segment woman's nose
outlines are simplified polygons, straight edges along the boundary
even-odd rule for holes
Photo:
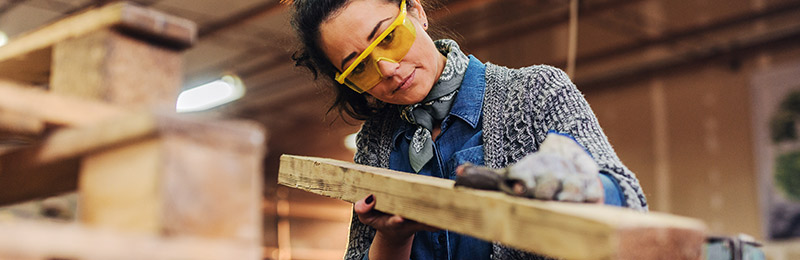
[[[377,65],[380,72],[383,77],[386,78],[394,76],[396,72],[399,67],[399,63],[381,59],[377,61]]]

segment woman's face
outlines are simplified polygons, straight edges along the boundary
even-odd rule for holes
[[[445,57],[439,53],[423,26],[427,21],[424,11],[417,0],[406,0],[413,1],[414,8],[408,9],[408,16],[416,30],[416,37],[413,44],[403,59],[398,63],[383,60],[376,62],[384,78],[375,86],[366,92],[385,103],[405,105],[421,102],[429,92],[441,73],[445,63]],[[320,25],[321,38],[320,42],[321,48],[333,65],[341,71],[347,68],[357,56],[396,19],[400,11],[399,4],[392,3],[382,0],[352,0]]]

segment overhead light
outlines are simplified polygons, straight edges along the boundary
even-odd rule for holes
[[[0,46],[6,45],[8,41],[8,37],[7,34],[2,31],[0,31]]]
[[[217,80],[206,83],[196,87],[185,90],[179,94],[176,105],[176,111],[180,113],[185,112],[193,112],[207,110],[236,100],[242,97],[245,92],[245,88],[242,82],[237,76],[231,75],[226,75]]]

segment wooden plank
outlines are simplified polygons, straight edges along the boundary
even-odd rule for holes
[[[21,113],[0,109],[0,136],[5,136],[9,134],[13,135],[34,137],[42,134],[45,128],[44,122],[35,118],[29,117]]]
[[[100,102],[54,94],[30,85],[0,79],[0,154],[4,154],[36,142],[42,139],[46,129],[50,129],[54,126],[87,126],[116,117],[122,116],[128,113],[126,110]]]
[[[169,124],[161,123],[165,164],[160,182],[164,193],[163,206],[166,210],[161,217],[163,232],[167,234],[177,234],[218,238],[222,238],[251,243],[255,246],[261,245],[263,227],[261,205],[263,193],[263,171],[262,166],[265,155],[266,135],[264,129],[258,124],[247,121],[231,120],[225,121],[219,120],[211,121],[200,118],[194,120],[186,119],[182,122],[173,121]]]
[[[78,169],[80,165],[79,158],[112,147],[122,145],[155,135],[156,131],[156,119],[151,113],[133,113],[132,114],[111,120],[105,121],[96,125],[68,128],[56,131],[43,140],[40,144],[30,147],[20,149],[0,155],[0,204],[6,204],[53,195],[63,192],[72,191],[77,188]]]
[[[0,158],[13,162],[13,168],[10,164],[1,170],[15,168],[30,168],[39,165],[43,165],[71,158],[75,158],[128,142],[132,142],[142,138],[155,135],[157,127],[156,116],[148,112],[133,113],[90,126],[67,128],[57,131],[50,135],[38,146],[4,155]]]
[[[127,231],[153,234],[186,235],[229,239],[260,246],[261,222],[262,170],[261,166],[264,154],[265,137],[262,128],[251,123],[210,121],[202,118],[180,118],[176,116],[134,113],[96,125],[57,130],[39,145],[0,155],[0,204],[12,203],[74,190],[80,186],[80,218],[87,224]]]
[[[128,112],[124,109],[109,105],[101,102],[54,94],[41,89],[28,85],[10,81],[0,80],[0,111],[7,111],[23,115],[30,119],[34,119],[47,124],[67,126],[83,126],[95,124],[101,121],[121,116]]]
[[[52,74],[50,81],[50,90],[58,94],[76,96],[89,99],[101,100],[125,107],[155,107],[174,110],[177,97],[183,79],[181,53],[175,50],[160,47],[111,29],[104,29],[81,36],[65,40],[56,44],[53,49]]]
[[[371,167],[329,159],[282,155],[278,182],[283,185],[351,202],[359,200],[370,194],[375,194],[377,210],[402,216],[423,223],[490,241],[496,241],[516,248],[560,258],[573,259],[701,259],[706,227],[701,221],[688,218],[652,212],[646,214],[626,209],[600,205],[540,201],[509,196],[499,192],[484,191],[458,187],[454,189],[454,181]]]
[[[196,41],[196,27],[193,22],[136,6],[129,3],[119,2],[110,4],[98,9],[89,10],[61,20],[33,31],[11,40],[8,44],[0,48],[0,78],[7,78],[37,84],[47,84],[49,79],[52,48],[56,43],[88,34],[106,28],[112,28],[171,48],[178,49],[186,48]]]
[[[148,259],[178,259],[207,260],[230,259],[261,259],[261,247],[229,241],[184,236],[170,237],[128,233],[88,227],[82,225],[45,222],[28,222],[15,221],[0,223],[0,255],[0,259],[35,259],[39,260],[52,259],[117,259],[121,260]]]
[[[149,234],[160,234],[161,228],[160,218],[167,209],[162,208],[164,192],[162,193],[160,179],[161,174],[160,167],[163,163],[160,140],[156,138],[152,138],[121,147],[110,149],[84,158],[81,167],[78,188],[81,205],[78,216],[81,222],[92,226],[110,228],[116,230]]]
[[[175,117],[165,117],[158,121],[158,139],[148,140],[131,145],[104,150],[84,158],[81,169],[79,192],[82,203],[79,216],[82,222],[90,225],[144,233],[174,235],[186,235],[229,239],[260,246],[261,236],[261,198],[263,181],[261,165],[263,158],[265,137],[260,127],[247,123],[184,119]]]

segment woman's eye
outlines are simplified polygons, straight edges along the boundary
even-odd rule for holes
[[[363,61],[356,65],[356,66],[351,72],[350,74],[352,75],[356,75],[361,73],[364,71],[365,67],[365,62]]]
[[[394,30],[387,34],[386,36],[381,42],[379,45],[384,46],[390,44],[393,40],[393,38]]]

